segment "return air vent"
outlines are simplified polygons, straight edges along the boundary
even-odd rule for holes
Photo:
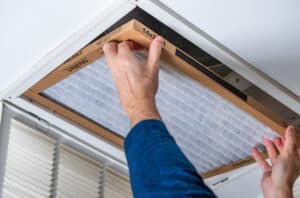
[[[100,185],[103,185],[104,181],[102,181],[101,173],[103,175],[103,168],[100,163],[70,148],[65,146],[61,146],[60,149],[57,180],[57,193],[56,193],[58,197],[80,197],[91,198],[98,197],[100,192]]]
[[[130,183],[128,178],[121,175],[115,171],[111,169],[107,169],[105,173],[104,197],[113,198],[132,198],[132,195]]]
[[[9,138],[8,149],[5,168],[3,188],[1,197],[5,198],[14,197],[50,197],[50,188],[52,176],[53,159],[54,155],[55,141],[44,135],[39,133],[32,129],[18,122],[13,121],[9,133]]]
[[[116,164],[112,167],[112,162],[104,158],[102,153],[89,152],[88,145],[79,145],[65,134],[62,136],[58,132],[46,127],[37,124],[35,118],[25,116],[19,112],[6,106],[3,115],[0,132],[1,141],[0,146],[2,149],[0,153],[1,165],[5,168],[0,170],[0,197],[7,198],[15,198],[20,197],[24,198],[41,197],[76,197],[93,198],[97,197],[112,198],[131,198],[132,194],[130,188],[129,178],[124,172],[119,170]],[[61,144],[61,142],[67,143],[69,145]],[[13,119],[17,116],[17,120]]]
[[[168,128],[183,151],[196,166],[200,173],[204,173],[235,161],[243,159],[249,156],[251,147],[261,141],[263,135],[274,137],[275,133],[269,128],[254,118],[209,89],[203,86],[191,78],[164,62],[160,63],[159,85],[160,85],[157,97],[157,103],[159,111]],[[103,57],[83,69],[44,91],[42,94],[52,100],[78,113],[96,123],[123,137],[125,137],[130,129],[129,121],[122,109],[119,102],[114,84],[109,70],[104,61]],[[145,56],[141,53],[135,54],[141,61],[145,61]]]
[[[160,76],[160,86],[157,97],[157,105],[165,123],[183,151],[196,166],[199,172],[205,176],[210,176],[240,167],[254,161],[249,157],[251,147],[260,142],[263,135],[267,135],[271,137],[284,134],[285,127],[287,122],[248,95],[243,90],[226,80],[226,76],[230,76],[234,72],[218,61],[215,65],[203,65],[194,55],[198,53],[203,54],[200,49],[190,43],[175,32],[163,25],[158,27],[154,25],[154,20],[150,19],[145,21],[166,37],[162,53]],[[114,25],[106,32],[110,32],[95,40],[75,54],[24,93],[25,97],[76,123],[85,128],[122,147],[124,138],[130,129],[128,120],[120,105],[110,73],[104,61],[102,46],[110,40],[132,40],[147,48],[157,33],[135,19],[124,24],[122,20],[116,23],[122,26]],[[184,44],[175,39],[181,38],[191,49],[191,54],[184,48]],[[142,52],[135,55],[142,61],[146,59]],[[179,48],[166,39],[173,39],[176,44],[180,45],[183,49]]]

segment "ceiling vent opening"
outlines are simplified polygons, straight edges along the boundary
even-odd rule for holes
[[[68,59],[47,76],[41,80],[22,95],[26,98],[37,103],[110,141],[122,148],[124,138],[129,130],[129,122],[120,105],[112,79],[103,56],[102,45],[111,40],[132,40],[147,48],[154,37],[159,34],[165,39],[162,56],[159,82],[160,86],[157,97],[158,108],[168,128],[185,154],[196,166],[200,174],[207,177],[240,167],[253,162],[250,153],[251,146],[261,142],[261,136],[266,135],[273,137],[284,134],[285,128],[290,121],[273,112],[270,107],[248,94],[254,85],[243,84],[242,88],[236,85],[229,76],[234,72],[216,59],[137,7],[130,13],[85,47]],[[146,58],[144,53],[140,52],[135,54],[142,62]],[[203,155],[199,156],[201,152],[210,154]],[[291,115],[293,111],[287,110]]]

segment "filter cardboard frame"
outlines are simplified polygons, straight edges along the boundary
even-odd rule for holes
[[[131,40],[148,49],[151,41],[157,34],[153,31],[135,19],[132,20],[119,27],[83,48],[60,65],[54,70],[24,93],[23,97],[27,98],[33,101],[91,131],[109,141],[123,148],[123,137],[122,137],[85,117],[45,97],[40,93],[50,87],[56,83],[66,78],[104,55],[102,48],[104,44],[110,41],[122,41]],[[287,126],[286,122],[256,101],[252,97],[237,94],[234,89],[227,85],[216,74],[210,73],[204,69],[199,70],[195,66],[196,63],[200,68],[203,64],[191,57],[185,52],[178,48],[165,38],[161,58],[182,72],[188,75],[198,82],[212,90],[240,108],[253,116],[258,120],[270,127],[280,135],[284,135],[284,131]],[[246,158],[202,174],[203,177],[209,177],[215,175],[247,165],[254,162],[251,156]]]

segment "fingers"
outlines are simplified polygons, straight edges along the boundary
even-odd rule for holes
[[[263,139],[268,155],[272,163],[273,164],[274,164],[277,158],[277,152],[275,147],[272,141],[266,137],[263,137]]]
[[[115,42],[111,42],[104,44],[103,49],[103,50],[107,60],[112,60],[117,54],[117,43]]]
[[[158,36],[151,42],[151,44],[149,50],[148,58],[147,63],[147,65],[155,71],[158,71],[159,64],[159,60],[161,53],[161,51],[163,44],[164,41],[162,37]]]
[[[274,139],[274,143],[276,147],[280,154],[283,150],[283,144],[284,146],[283,142],[283,138],[277,137]]]
[[[281,141],[284,146],[285,143],[285,137],[281,137]]]
[[[103,50],[105,55],[106,62],[111,72],[113,78],[117,86],[124,83],[124,78],[122,77],[124,72],[122,67],[119,67],[118,60],[119,50],[119,46],[118,42],[116,42],[112,41],[112,42],[107,43],[103,46]]]
[[[131,50],[141,50],[145,48],[141,45],[133,41],[129,40],[127,41],[126,41],[128,45],[129,45]]]
[[[120,59],[120,60],[125,67],[129,67],[133,69],[132,70],[128,70],[126,71],[132,71],[138,69],[133,67],[135,65],[134,63],[138,62],[137,58],[134,55],[132,51],[134,47],[134,43],[131,41],[125,41],[118,44],[118,55]],[[130,73],[132,72],[128,72]]]
[[[107,59],[112,59],[116,57],[118,55],[129,56],[133,55],[132,54],[131,50],[139,49],[140,47],[140,45],[133,43],[135,42],[129,41],[124,41],[119,43],[112,41],[105,44],[104,43],[103,50],[105,55]]]
[[[255,148],[252,148],[252,154],[254,158],[263,171],[264,172],[266,172],[272,169],[271,168],[270,166],[259,152],[257,149],[258,148],[253,147]]]
[[[133,46],[132,42],[126,41],[124,41],[118,44],[118,55],[123,56],[121,57],[132,58],[133,54],[132,55],[131,47],[133,47]]]
[[[126,41],[118,43],[116,42],[112,42],[106,43],[103,47],[104,55],[105,53],[107,63],[114,76],[117,76],[117,73],[120,73],[120,68],[116,68],[117,65],[119,65],[115,63],[122,57],[123,61],[123,64],[125,64],[132,61],[134,58],[134,57],[131,50],[131,46],[133,46],[133,43],[129,41]]]
[[[296,150],[296,139],[295,130],[293,126],[290,126],[286,129],[285,134],[285,140],[284,149],[283,147],[284,151],[285,151],[289,153],[294,153]]]
[[[118,75],[118,68],[116,68],[116,64],[114,64],[114,60],[116,59],[118,51],[118,46],[117,42],[111,42],[104,44],[103,49],[104,55],[105,53],[105,58],[106,62],[114,77]]]

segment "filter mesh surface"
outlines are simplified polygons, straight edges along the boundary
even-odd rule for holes
[[[203,86],[188,76],[176,70],[168,64],[161,62],[160,65],[159,88],[157,96],[157,105],[160,113],[170,132],[180,147],[190,160],[196,167],[201,174],[205,172],[237,160],[242,159],[250,155],[251,147],[260,142],[263,135],[272,137],[276,136],[275,132],[251,116],[211,90]],[[105,63],[104,58],[101,58],[83,69],[60,82],[45,90],[42,94],[51,99],[73,110],[118,134],[125,137],[130,129],[129,121],[121,107],[113,81],[109,70]],[[145,60],[144,53],[135,54],[141,61]]]

